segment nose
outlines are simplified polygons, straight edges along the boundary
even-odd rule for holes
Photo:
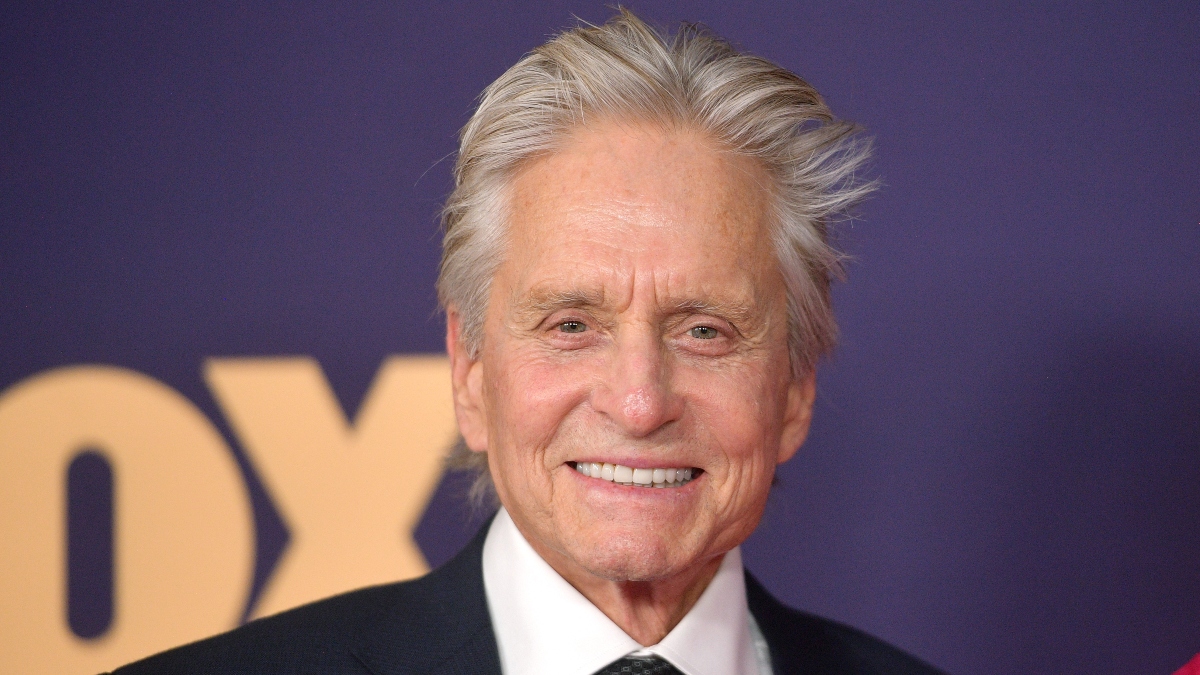
[[[682,411],[682,400],[672,389],[670,371],[664,346],[653,330],[625,330],[613,344],[613,354],[602,383],[593,391],[592,404],[596,410],[608,416],[623,432],[638,438],[648,436],[661,427],[679,418]]]

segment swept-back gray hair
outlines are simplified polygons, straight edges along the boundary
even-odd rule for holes
[[[702,27],[686,23],[674,36],[663,35],[624,9],[602,26],[583,25],[563,32],[521,59],[483,92],[477,109],[463,130],[454,175],[456,185],[443,210],[443,252],[438,283],[439,300],[444,308],[452,308],[461,316],[461,339],[469,354],[476,355],[481,345],[491,280],[504,255],[507,188],[515,174],[529,161],[551,153],[576,127],[596,119],[641,121],[704,132],[726,150],[758,159],[774,180],[775,224],[773,243],[787,290],[791,365],[797,376],[807,372],[836,344],[837,330],[829,297],[830,280],[841,275],[840,256],[829,244],[827,228],[876,187],[856,177],[871,149],[853,124],[835,119],[815,89],[796,75],[764,59],[743,53]],[[487,458],[458,448],[455,463],[479,466]],[[476,492],[485,493],[490,485],[479,484]]]

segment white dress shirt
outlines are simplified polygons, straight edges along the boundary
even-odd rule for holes
[[[483,575],[487,602],[496,637],[503,674],[508,675],[590,675],[623,656],[654,654],[666,659],[686,675],[772,675],[767,644],[748,609],[740,550],[736,548],[726,554],[713,580],[681,622],[658,644],[643,648],[550,567],[527,542],[505,510],[500,510],[490,527],[483,549]]]

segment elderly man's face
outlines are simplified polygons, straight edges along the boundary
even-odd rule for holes
[[[471,448],[486,449],[499,497],[526,538],[546,559],[564,561],[611,580],[661,580],[705,563],[740,543],[759,522],[776,465],[793,454],[807,433],[813,379],[794,380],[789,362],[785,289],[769,239],[769,177],[754,161],[723,152],[699,133],[665,132],[646,126],[595,124],[576,133],[561,151],[531,163],[513,182],[508,252],[493,281],[479,360],[457,359],[455,368],[460,425]],[[651,487],[628,485],[578,471],[579,463],[642,469],[633,478],[663,481]],[[616,479],[630,477],[617,467]]]

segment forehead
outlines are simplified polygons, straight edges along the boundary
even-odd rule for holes
[[[598,287],[591,290],[604,294],[614,281],[631,282],[650,277],[658,293],[689,295],[760,295],[778,273],[770,242],[771,193],[769,176],[756,160],[725,151],[701,133],[688,130],[663,130],[657,127],[603,123],[577,129],[556,152],[530,163],[513,181],[510,194],[509,247],[499,275],[514,293],[558,292],[569,287]]]

